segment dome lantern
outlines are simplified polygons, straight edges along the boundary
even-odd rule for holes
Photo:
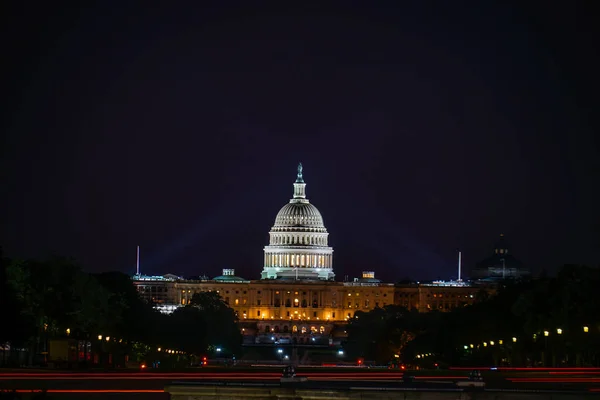
[[[306,185],[303,179],[303,167],[301,163],[299,163],[298,168],[297,178],[294,184],[294,193],[293,198],[291,202],[297,201],[301,201],[306,199],[305,188]]]

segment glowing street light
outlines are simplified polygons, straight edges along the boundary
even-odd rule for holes
[[[503,345],[503,341],[501,338],[498,342],[499,345]]]
[[[66,330],[66,334],[69,335],[70,335],[71,331],[70,328],[67,328]]]
[[[549,331],[544,331],[544,336],[548,337],[549,335]]]
[[[516,343],[517,342],[517,338],[515,337],[512,338],[513,343]]]
[[[494,346],[495,342],[494,344],[494,341],[490,341],[490,345],[493,346]]]
[[[105,338],[107,342],[111,339],[110,338],[109,336],[105,336],[107,337]]]
[[[98,335],[98,340],[102,340],[103,336],[102,335]]]
[[[483,342],[483,346],[486,347],[487,347],[487,342]]]
[[[561,328],[557,328],[557,330],[556,330],[558,335],[561,335],[563,331],[562,330]]]
[[[583,332],[586,333],[590,332],[589,331],[589,327],[588,326],[584,326],[583,328]]]

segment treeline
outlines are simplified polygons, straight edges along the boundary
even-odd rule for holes
[[[600,269],[568,264],[560,270],[556,277],[546,277],[526,282],[507,282],[501,285],[496,295],[478,303],[446,313],[438,312],[422,313],[396,306],[391,306],[366,313],[357,313],[348,326],[347,352],[353,357],[362,357],[382,363],[398,361],[416,366],[431,367],[449,365],[574,366],[600,366],[600,298],[597,293],[600,286]]]
[[[190,305],[179,309],[170,315],[161,314],[140,298],[129,276],[118,272],[88,274],[72,259],[58,257],[42,261],[36,260],[11,260],[0,256],[0,300],[3,311],[3,320],[0,326],[0,345],[6,349],[11,348],[8,359],[14,358],[14,352],[26,350],[28,354],[27,364],[41,364],[48,360],[48,342],[55,339],[71,339],[88,344],[83,346],[84,352],[94,353],[95,357],[84,356],[83,364],[92,362],[115,366],[124,364],[124,360],[139,361],[176,357],[181,363],[189,363],[190,357],[208,354],[217,346],[230,353],[238,351],[241,344],[241,337],[234,312],[221,299],[217,294],[203,293],[194,297]],[[7,357],[5,350],[0,362]]]

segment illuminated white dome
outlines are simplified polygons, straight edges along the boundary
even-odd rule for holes
[[[295,202],[293,198],[290,203],[286,204],[278,213],[272,231],[313,231],[326,232],[322,217],[317,208],[306,200],[306,202]]]
[[[275,219],[275,223],[270,232],[270,241],[269,246],[265,247],[265,262],[262,274],[263,279],[289,278],[298,279],[333,279],[332,262],[333,249],[328,246],[328,234],[323,222],[323,218],[317,208],[306,199],[305,190],[306,185],[303,180],[301,163],[298,168],[298,175],[294,187],[294,195],[290,202],[281,208]]]

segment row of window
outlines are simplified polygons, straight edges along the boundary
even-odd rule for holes
[[[256,316],[259,317],[264,317],[268,314],[262,312],[261,310],[258,310]],[[336,317],[336,312],[332,312],[331,314],[331,318],[335,319]],[[290,311],[286,311],[286,317],[290,317],[292,316]],[[313,318],[318,318],[318,314],[317,312],[313,312]],[[243,312],[243,317],[246,318],[247,316],[247,312],[245,309]],[[295,312],[294,315],[295,317],[299,317],[299,316],[298,312]],[[306,316],[305,312],[304,314],[303,312],[302,317],[306,317]]]
[[[281,329],[277,325],[272,328],[267,324],[264,329],[264,333],[278,333],[282,332],[285,333],[289,333],[289,329],[288,325],[284,325]],[[319,333],[323,334],[325,331],[325,326],[320,326],[317,330],[317,326],[310,326],[309,330],[306,326],[300,326],[300,332],[305,335],[310,329],[311,334]],[[291,331],[293,333],[299,333],[298,325],[293,325]]]

